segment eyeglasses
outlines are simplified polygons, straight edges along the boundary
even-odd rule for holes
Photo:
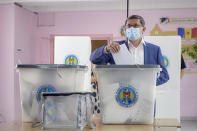
[[[128,24],[127,26],[126,24],[126,28],[132,28],[130,27],[137,28],[142,26],[138,24],[130,25],[132,24]]]

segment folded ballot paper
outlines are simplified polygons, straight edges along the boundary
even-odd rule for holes
[[[120,49],[118,53],[112,53],[112,55],[116,65],[132,65],[131,56],[131,54],[127,48],[125,44],[121,44],[123,45],[120,45]]]

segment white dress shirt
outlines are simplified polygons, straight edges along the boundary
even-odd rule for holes
[[[144,47],[145,43],[143,39],[142,39],[139,45],[137,46],[139,47],[134,47],[128,40],[129,44],[128,42],[129,47],[129,51],[130,51],[132,58],[131,56],[132,64],[137,64],[144,65]]]

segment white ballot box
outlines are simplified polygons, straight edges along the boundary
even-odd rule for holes
[[[102,121],[105,124],[152,124],[154,117],[154,111],[155,97],[156,79],[160,73],[161,69],[159,65],[106,65],[108,66],[102,65],[96,66],[96,70],[98,74],[98,87],[101,105]]]
[[[53,64],[55,65],[19,65],[17,66],[19,73],[20,91],[22,107],[22,121],[25,122],[30,122],[41,121],[41,103],[42,93],[45,92],[68,92],[79,91],[77,92],[89,91],[90,89],[86,86],[88,81],[85,81],[85,77],[88,72],[88,66],[72,65],[59,64],[59,65]]]

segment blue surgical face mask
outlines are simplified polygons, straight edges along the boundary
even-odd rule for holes
[[[140,38],[141,34],[140,36],[140,28],[135,28],[131,27],[131,28],[126,29],[126,34],[127,38],[134,41]]]

